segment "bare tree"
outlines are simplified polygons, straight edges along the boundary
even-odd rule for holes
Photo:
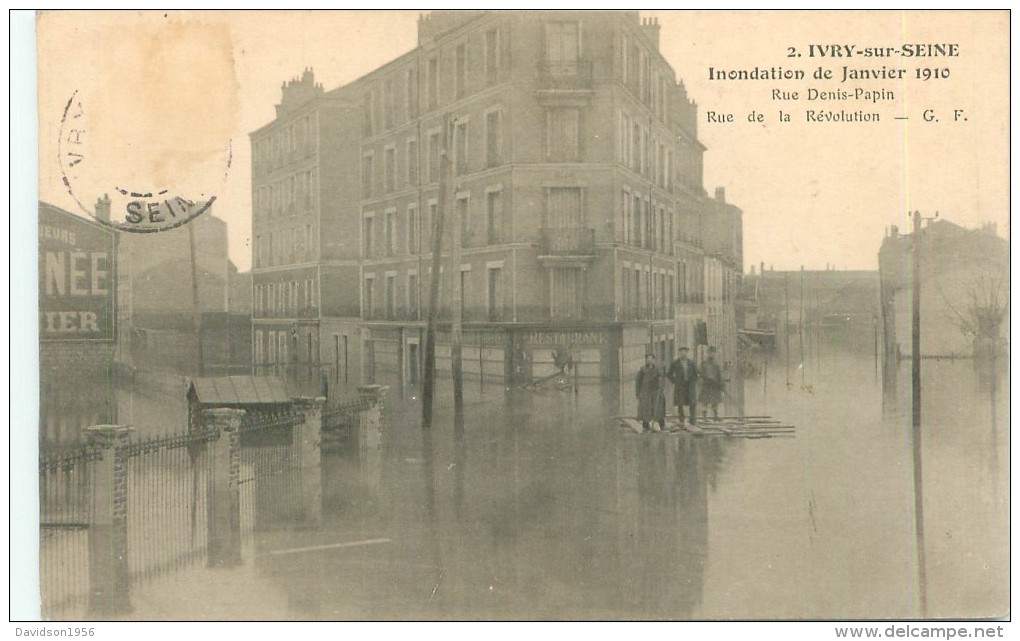
[[[986,271],[972,278],[964,289],[965,293],[961,300],[954,303],[944,292],[940,291],[953,322],[965,335],[974,338],[976,352],[979,347],[991,350],[993,354],[999,343],[1002,325],[1008,312],[1009,302],[1009,291],[1008,274],[1001,264],[985,256]]]

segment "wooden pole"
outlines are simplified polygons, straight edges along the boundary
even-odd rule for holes
[[[820,306],[820,296],[819,292],[820,288],[820,275],[816,273],[814,281],[814,289],[816,325],[816,343],[815,347],[816,369],[815,373],[817,378],[819,376],[821,367],[821,353],[823,338],[823,323],[824,315]]]
[[[462,349],[463,285],[464,275],[461,269],[461,253],[463,238],[464,217],[468,212],[462,212],[458,202],[453,204],[455,212],[451,256],[451,272],[454,282],[451,327],[451,364],[455,414],[459,414],[463,405],[463,372]],[[452,141],[457,130],[449,131],[456,126],[457,119],[444,119],[447,128],[446,141]],[[447,169],[440,175],[449,177],[449,144],[447,144],[447,152],[444,163]],[[440,190],[448,190],[450,187],[448,179],[446,185],[440,185]],[[446,204],[451,203],[452,199],[446,197]]]
[[[429,303],[425,341],[422,416],[422,427],[429,430],[432,422],[435,381],[435,334],[437,321],[440,280],[440,270],[446,199],[445,188],[449,169],[445,143],[446,129],[444,125],[444,136],[439,159],[439,179],[440,185],[436,215],[432,225],[432,252]]]
[[[921,413],[921,330],[920,326],[921,280],[921,214],[916,210],[913,214],[913,241],[912,334],[912,410],[913,470],[917,572],[918,580],[920,618],[927,618],[926,566],[924,532]]]
[[[192,301],[193,323],[197,346],[197,362],[198,376],[204,376],[204,358],[202,341],[201,322],[201,316],[197,267],[196,248],[194,232],[194,224],[187,224],[190,252],[190,262],[192,286]]]
[[[798,338],[801,381],[802,388],[806,385],[805,376],[804,339],[804,272],[804,266],[801,265],[800,273],[799,320],[799,327]]]
[[[784,293],[785,297],[784,314],[784,332],[786,359],[786,382],[788,389],[791,383],[790,374],[790,351],[789,328],[789,275],[787,271],[784,275]]]

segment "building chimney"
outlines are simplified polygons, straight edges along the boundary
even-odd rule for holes
[[[725,187],[720,186],[715,188],[715,199],[721,203],[726,203],[725,194]]]
[[[643,18],[641,21],[641,26],[642,30],[646,36],[651,42],[655,50],[659,51],[660,33],[660,27],[657,18]]]
[[[104,222],[110,222],[111,218],[111,200],[106,193],[102,198],[97,199],[95,207],[95,216],[97,220]]]

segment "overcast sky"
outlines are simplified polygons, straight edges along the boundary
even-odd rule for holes
[[[1008,238],[1009,140],[1008,14],[1002,12],[742,13],[643,11],[642,15],[660,19],[662,52],[699,106],[699,137],[706,146],[704,187],[711,194],[718,185],[744,212],[745,269],[762,261],[779,269],[836,267],[874,270],[885,227],[894,224],[908,228],[907,212],[916,208],[970,227],[990,220]],[[167,130],[192,132],[190,140],[217,145],[227,137],[233,164],[217,188],[215,214],[229,222],[231,258],[242,270],[250,268],[250,153],[247,133],[273,120],[281,83],[311,66],[327,90],[347,83],[415,47],[418,11],[410,12],[237,12],[46,14],[39,21],[41,199],[77,211],[60,178],[56,147],[62,111],[73,91],[92,88],[92,107],[112,115],[95,130],[109,130],[140,104],[149,110],[168,109],[192,96],[206,108],[169,112]],[[822,60],[808,57],[808,44],[853,44],[859,48],[907,43],[959,43],[958,58]],[[810,79],[801,82],[709,81],[708,69],[749,69],[758,66],[805,70]],[[896,99],[883,103],[805,101],[807,88],[858,88],[893,91]],[[161,55],[176,51],[171,43],[190,41],[201,42],[180,65],[188,81],[152,77]],[[805,123],[807,109],[880,112],[877,124]],[[907,80],[838,83],[844,64],[857,68],[905,67]],[[914,80],[915,67],[949,68],[949,79]],[[784,103],[772,99],[772,89],[799,90],[802,100]],[[836,79],[822,83],[809,77],[820,63],[833,70]],[[709,110],[736,116],[733,124],[706,123]],[[753,108],[768,118],[764,124],[749,124],[745,118]],[[180,155],[157,166],[167,171],[188,159]],[[925,124],[923,109],[934,108],[940,123]],[[123,149],[109,148],[111,166],[124,157]],[[791,123],[777,123],[779,108],[791,113]],[[953,123],[953,109],[963,109],[966,120]],[[803,52],[800,58],[787,58],[788,46]],[[172,134],[152,143],[172,144]]]

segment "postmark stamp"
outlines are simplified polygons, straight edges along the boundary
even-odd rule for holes
[[[218,180],[226,179],[233,159],[231,142],[227,139],[220,172],[198,172],[198,181],[194,174],[182,177],[182,182],[192,187],[192,193],[167,185],[128,186],[124,183],[116,183],[112,167],[108,171],[102,162],[96,160],[92,152],[109,140],[96,140],[90,135],[89,114],[81,91],[75,90],[65,104],[60,122],[58,145],[58,159],[63,185],[82,211],[100,223],[118,230],[133,233],[152,233],[174,229],[186,224],[210,210],[217,197],[211,191]],[[160,150],[127,143],[139,157],[140,165],[151,162],[154,154],[158,155]],[[202,177],[211,173],[216,176],[212,180]],[[198,193],[193,192],[197,185]]]

